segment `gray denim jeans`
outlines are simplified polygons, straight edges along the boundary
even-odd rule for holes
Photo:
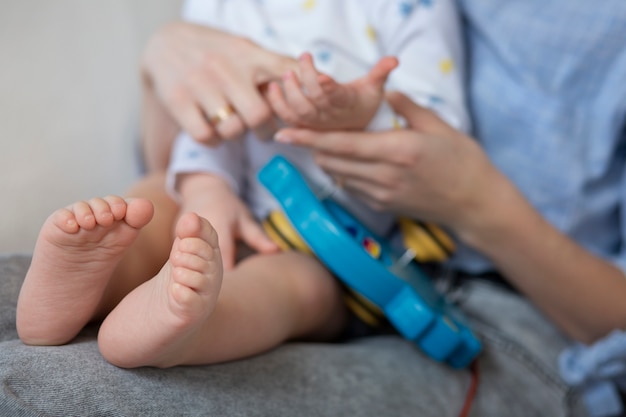
[[[484,351],[479,358],[479,386],[471,415],[476,416],[582,416],[586,415],[580,396],[563,382],[559,374],[557,357],[569,342],[528,300],[498,284],[477,279],[463,283],[454,290],[458,303],[483,343]],[[464,395],[461,391],[455,395]]]

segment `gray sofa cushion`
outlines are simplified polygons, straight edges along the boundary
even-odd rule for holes
[[[427,373],[424,363],[436,370],[442,366],[423,359],[413,345],[395,336],[372,337],[345,344],[290,343],[267,354],[247,360],[213,366],[181,367],[164,370],[147,368],[132,370],[119,369],[107,363],[98,352],[95,327],[86,328],[70,345],[55,347],[33,347],[23,345],[17,338],[15,327],[15,307],[20,285],[30,260],[28,256],[8,256],[0,259],[0,379],[2,383],[2,396],[0,400],[0,416],[22,415],[27,416],[145,416],[152,415],[175,416],[215,415],[242,416],[333,416],[346,415],[375,416],[388,415],[391,409],[394,415],[415,414],[424,407],[411,382],[416,373]]]
[[[263,355],[248,359],[219,365],[179,367],[165,370],[150,368],[126,370],[109,365],[99,354],[96,338],[97,327],[88,327],[70,344],[57,347],[27,347],[18,340],[15,325],[15,308],[20,286],[30,261],[28,256],[13,255],[0,258],[0,416],[352,416],[458,416],[471,381],[468,370],[454,370],[424,357],[414,345],[394,335],[370,337],[338,344],[289,343]],[[480,360],[480,383],[471,416],[561,416],[584,415],[579,398],[559,380],[554,358],[562,343],[557,333],[525,300],[499,288],[477,282],[469,286],[464,305],[473,325],[485,343],[485,351]],[[489,313],[508,309],[517,314],[495,315]],[[507,335],[503,329],[514,329]]]

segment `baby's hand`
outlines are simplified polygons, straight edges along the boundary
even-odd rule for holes
[[[345,84],[338,83],[329,76],[321,73],[315,69],[311,55],[307,53],[302,55],[299,60],[299,76],[290,70],[283,78],[282,89],[278,82],[270,83],[267,90],[266,97],[274,112],[289,125],[320,130],[355,129],[363,129],[367,126],[376,113],[384,97],[384,85],[391,71],[397,67],[398,63],[397,59],[393,57],[384,57],[374,66],[366,76]]]
[[[242,241],[251,248],[261,253],[278,252],[278,247],[265,233],[242,200],[235,194],[224,180],[209,174],[199,173],[183,175],[179,182],[179,188],[182,198],[181,213],[192,211],[205,218],[209,221],[218,234],[219,245],[225,270],[231,270],[235,264],[238,241]]]

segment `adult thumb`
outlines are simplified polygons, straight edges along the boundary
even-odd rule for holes
[[[406,120],[410,128],[421,132],[435,134],[447,134],[455,130],[448,125],[431,110],[421,106],[412,101],[408,96],[396,91],[392,91],[386,94],[387,101],[394,111]]]

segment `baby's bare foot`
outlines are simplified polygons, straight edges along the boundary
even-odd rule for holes
[[[101,326],[99,337],[100,350],[106,359],[117,366],[124,367],[155,366],[162,367],[171,366],[186,362],[186,352],[193,346],[195,337],[214,309],[222,282],[223,270],[216,232],[206,220],[193,213],[187,213],[179,219],[176,229],[176,237],[169,260],[157,275],[128,294],[109,315]]]
[[[141,199],[127,201],[120,197],[111,196],[79,202],[55,212],[47,219],[40,232],[34,252],[31,264],[20,293],[17,310],[17,326],[20,337],[25,343],[51,345],[67,343],[91,320],[110,277],[125,251],[135,239],[140,229],[152,219],[153,207],[149,201]]]

